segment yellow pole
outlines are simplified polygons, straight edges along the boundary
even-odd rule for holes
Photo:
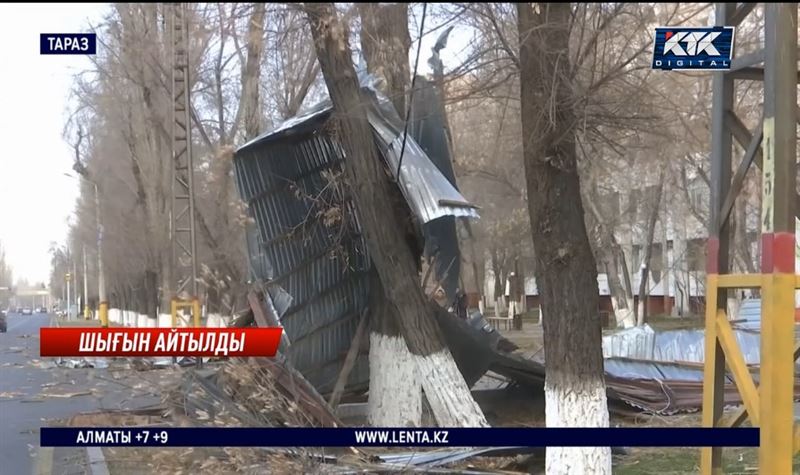
[[[765,53],[762,188],[762,293],[760,392],[760,421],[759,473],[765,475],[792,474],[793,439],[794,350],[795,213],[796,179],[797,25],[797,4],[776,4],[766,3],[765,8]]]
[[[201,309],[199,299],[195,298],[192,301],[192,307],[193,319],[194,327],[201,327]]]
[[[102,301],[99,305],[99,316],[102,328],[106,328],[109,326],[108,315],[108,302]]]

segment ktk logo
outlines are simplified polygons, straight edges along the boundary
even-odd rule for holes
[[[695,32],[679,31],[677,32],[665,32],[666,40],[663,53],[664,55],[671,53],[677,56],[695,56],[701,53],[705,53],[711,56],[719,56],[720,52],[715,47],[713,42],[722,32]],[[686,51],[681,47],[681,43],[686,44]]]
[[[654,41],[653,62],[652,69],[671,70],[729,70],[732,57],[734,31],[734,27],[717,26],[715,27],[664,27],[656,28]]]

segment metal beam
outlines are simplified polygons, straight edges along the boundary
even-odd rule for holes
[[[753,138],[747,128],[735,114],[729,111],[726,118],[727,120],[727,124],[737,142],[743,147],[748,147]],[[762,150],[757,149],[753,158],[754,162],[759,169],[763,168]],[[800,219],[800,193],[795,193],[795,214],[798,219]],[[796,109],[796,115],[799,125],[800,123],[800,105]]]
[[[727,223],[731,211],[736,197],[740,193],[747,173],[761,145],[763,134],[763,130],[760,123],[755,134],[751,138],[750,143],[747,147],[745,154],[737,169],[732,181],[730,189],[722,205],[721,214],[721,218],[723,225]],[[730,114],[736,116],[731,110]]]
[[[743,402],[753,425],[757,426],[759,422],[759,394],[750,372],[727,317],[724,311],[718,309],[716,321],[719,341],[724,350],[728,366],[730,369],[737,387],[742,397]]]
[[[797,4],[765,4],[765,59],[762,191],[762,272],[765,276],[762,291],[760,417],[759,473],[792,473],[792,458],[794,453],[793,410],[794,372],[793,356],[794,336],[795,244],[796,124],[797,81]]]
[[[171,275],[167,279],[171,289],[167,289],[172,298],[183,299],[190,302],[198,296],[197,273],[193,164],[191,118],[189,114],[191,102],[191,84],[188,60],[188,24],[185,3],[174,3],[172,7],[171,23],[172,41],[172,96],[173,100],[172,157],[172,204],[170,234],[172,253]]]
[[[731,178],[732,137],[730,128],[726,126],[726,114],[733,109],[734,81],[730,74],[723,72],[713,72],[711,159],[711,217],[708,230],[707,287],[705,325],[705,348],[702,425],[706,427],[716,427],[721,426],[724,400],[725,358],[717,333],[716,319],[718,310],[727,308],[727,289],[718,289],[717,282],[718,275],[728,273],[730,260],[730,224],[722,220],[721,211],[722,200],[728,195]],[[703,474],[722,473],[722,454],[721,447],[706,447],[701,449],[701,470]],[[719,26],[727,25],[736,7],[735,3],[716,3],[715,8],[715,24]]]
[[[757,50],[759,51],[734,57],[731,62],[731,66],[727,73],[729,73],[741,70],[745,68],[756,66],[764,62],[765,54],[764,49]]]
[[[735,79],[740,80],[748,80],[763,81],[764,75],[764,68],[749,67],[745,67],[738,70],[729,72],[728,74]],[[797,73],[797,78],[796,82],[800,84],[800,70]]]
[[[750,14],[757,4],[755,3],[741,3],[736,9],[730,17],[728,21],[728,26],[737,26]]]

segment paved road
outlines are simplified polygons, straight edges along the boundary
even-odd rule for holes
[[[63,419],[78,413],[107,408],[120,408],[127,396],[125,392],[102,386],[93,376],[105,373],[103,369],[56,367],[52,358],[41,359],[39,355],[39,328],[50,326],[52,315],[21,315],[13,314],[8,316],[8,333],[0,333],[0,474],[26,475],[35,472],[39,457],[39,428],[47,424],[46,420]],[[65,448],[50,452],[54,474],[84,473],[82,469],[77,472],[73,463],[64,463]],[[63,398],[41,395],[42,393],[62,395],[73,393],[85,392],[90,389],[96,389],[92,394]]]

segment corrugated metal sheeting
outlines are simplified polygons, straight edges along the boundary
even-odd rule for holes
[[[367,277],[371,264],[356,219],[343,219],[337,229],[326,225],[314,214],[324,210],[314,200],[341,207],[343,215],[354,215],[352,206],[322,175],[341,170],[343,152],[327,135],[312,132],[241,149],[236,153],[235,168],[241,196],[248,204],[259,230],[258,240],[265,257],[273,274],[256,276],[286,290],[293,302],[282,316],[282,323],[291,343],[291,357],[295,366],[322,392],[331,389],[338,375],[340,355],[347,351],[361,312],[366,305],[368,294]],[[365,384],[369,366],[364,356],[357,361],[352,374],[358,376],[356,383]],[[332,258],[332,250],[337,247],[338,257]]]
[[[624,330],[603,337],[603,349],[604,357],[617,357],[643,359],[667,362],[683,362],[702,363],[704,359],[704,329],[691,329],[671,330],[655,332],[649,325]],[[756,332],[734,329],[735,336],[747,364],[757,365],[760,361],[760,335]]]
[[[233,163],[239,192],[255,222],[255,231],[249,235],[251,266],[255,277],[269,284],[270,294],[283,288],[291,297],[291,302],[280,319],[291,342],[290,354],[294,365],[322,394],[331,391],[355,332],[359,317],[366,307],[369,292],[368,275],[371,265],[356,210],[342,181],[344,150],[332,137],[328,121],[332,110],[326,101],[302,116],[288,121],[274,131],[261,135],[238,149]],[[399,179],[402,191],[412,211],[423,224],[444,216],[478,217],[477,212],[439,171],[416,142],[409,136],[406,142]],[[398,125],[399,118],[386,110],[388,101],[371,88],[362,88],[363,93],[373,99],[369,117],[380,152],[394,174],[397,169],[402,141],[402,129]],[[363,354],[357,359],[348,384],[350,390],[366,389],[369,377],[367,356]]]

